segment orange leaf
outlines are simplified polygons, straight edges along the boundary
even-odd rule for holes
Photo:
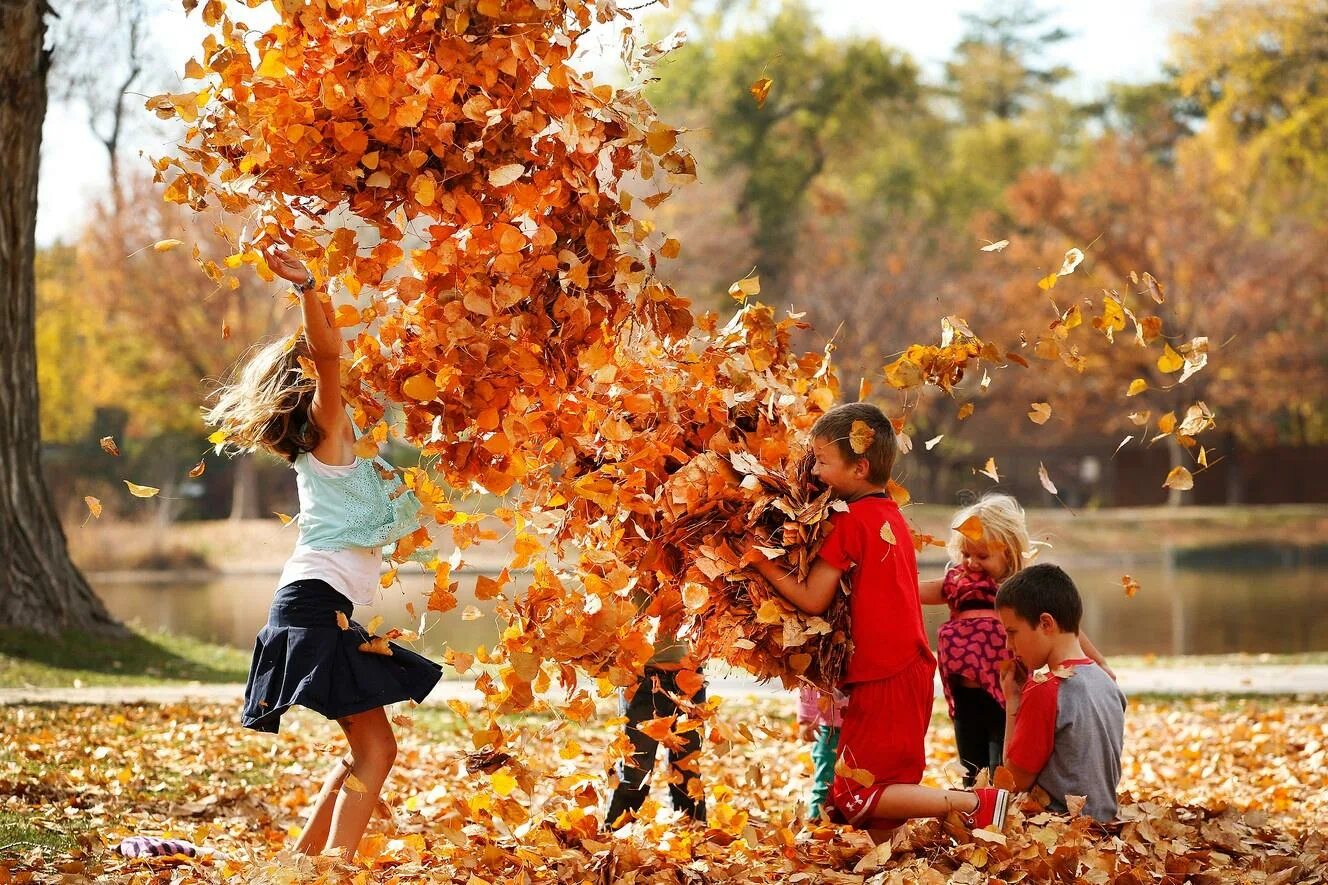
[[[1139,582],[1128,574],[1122,576],[1121,582],[1127,598],[1133,598],[1140,588]]]
[[[975,514],[971,515],[958,525],[952,527],[954,531],[967,538],[975,543],[979,543],[983,540],[985,533],[984,527],[979,517]]]

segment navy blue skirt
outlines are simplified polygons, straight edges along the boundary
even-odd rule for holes
[[[359,646],[370,637],[365,628],[351,620],[349,630],[341,630],[337,622],[338,610],[349,618],[354,604],[321,579],[298,580],[280,588],[272,601],[267,623],[258,634],[246,687],[242,725],[261,732],[277,733],[282,715],[293,705],[302,705],[332,720],[407,700],[423,701],[442,676],[440,665],[393,642],[391,656],[359,651]]]

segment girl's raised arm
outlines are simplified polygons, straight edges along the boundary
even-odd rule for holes
[[[340,377],[340,356],[343,345],[341,337],[334,324],[331,304],[321,298],[312,273],[284,248],[274,247],[265,252],[265,258],[275,274],[293,283],[300,294],[304,333],[317,374],[317,384],[311,408],[311,418],[322,433],[323,439],[315,451],[315,456],[326,463],[341,464],[352,461],[353,436],[343,402]]]

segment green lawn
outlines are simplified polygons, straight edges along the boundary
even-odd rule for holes
[[[232,683],[245,681],[249,663],[248,651],[165,633],[136,631],[124,638],[113,638],[76,632],[53,636],[27,631],[0,631],[0,685],[11,688],[123,685],[167,684],[177,682]]]

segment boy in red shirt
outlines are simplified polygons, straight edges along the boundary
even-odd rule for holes
[[[804,582],[796,579],[785,561],[757,560],[756,568],[784,598],[807,613],[820,615],[829,608],[844,572],[850,572],[850,629],[853,646],[842,688],[848,695],[839,744],[841,767],[866,770],[873,777],[870,786],[839,774],[832,783],[829,800],[831,816],[868,830],[890,830],[907,818],[940,817],[959,811],[971,828],[1002,829],[1010,795],[1004,790],[957,791],[920,785],[925,765],[925,740],[933,706],[935,662],[923,626],[915,556],[909,527],[886,489],[896,453],[894,431],[887,417],[875,406],[855,402],[828,411],[812,428],[813,474],[847,503],[847,509],[831,515],[832,528]],[[865,451],[855,453],[850,434],[861,449],[866,441]]]
[[[1026,675],[1047,666],[1048,673],[1021,680],[1011,667],[1001,678],[1008,713],[1003,757],[1019,791],[1037,784],[1049,795],[1048,810],[1068,812],[1068,796],[1084,796],[1083,813],[1103,823],[1117,815],[1117,790],[1120,777],[1125,698],[1111,675],[1087,656],[1079,638],[1082,600],[1071,578],[1053,564],[1039,564],[1022,569],[1002,584],[994,601],[1010,645]]]

